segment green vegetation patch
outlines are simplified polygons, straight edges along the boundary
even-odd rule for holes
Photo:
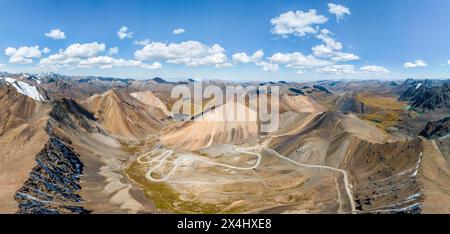
[[[134,161],[130,166],[125,172],[129,177],[131,179],[140,185],[144,190],[145,196],[153,202],[158,209],[165,210],[169,210],[176,213],[205,213],[207,214],[220,213],[222,207],[214,204],[187,201],[180,199],[180,193],[176,192],[170,185],[164,182],[152,182],[148,180],[145,176],[144,167],[140,164]],[[238,210],[230,210],[226,213],[236,213]]]
[[[386,97],[372,94],[368,93],[361,93],[356,96],[358,100],[369,108],[369,113],[365,113],[358,116],[364,120],[369,121],[377,127],[383,130],[387,130],[387,128],[394,126],[401,119],[401,115],[407,111],[407,104],[403,102],[399,102],[395,97]]]

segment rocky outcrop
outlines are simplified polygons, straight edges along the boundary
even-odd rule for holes
[[[80,177],[83,172],[83,165],[80,160],[78,154],[73,151],[67,144],[55,136],[52,136],[42,150],[35,158],[37,165],[32,169],[29,179],[24,183],[23,187],[18,190],[15,195],[15,199],[18,203],[19,208],[17,213],[44,214],[79,213],[87,213],[89,212],[80,205],[81,197],[77,193],[81,188],[79,183]]]
[[[432,81],[434,80],[415,81],[407,80],[408,83],[403,85],[409,85],[409,87],[403,92],[399,98],[400,101],[405,101],[410,102],[411,107],[415,108],[428,109],[432,110],[437,109],[450,108],[450,83],[447,81]]]
[[[82,198],[78,193],[81,189],[80,182],[80,178],[83,173],[83,165],[79,156],[70,145],[72,140],[60,134],[62,127],[67,131],[78,129],[88,132],[98,130],[89,123],[95,120],[94,116],[80,106],[75,101],[68,99],[61,99],[53,102],[46,128],[46,132],[48,136],[48,141],[35,157],[36,164],[32,169],[27,180],[24,183],[21,188],[16,191],[14,198],[18,204],[18,213],[43,214],[78,213],[86,213],[90,212],[81,206]]]
[[[440,120],[428,122],[424,129],[421,131],[419,135],[423,136],[429,139],[434,139],[443,137],[449,134],[450,134],[450,117],[446,117],[446,118]]]

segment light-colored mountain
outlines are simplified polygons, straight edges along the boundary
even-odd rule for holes
[[[129,94],[133,97],[145,104],[156,108],[159,108],[165,115],[170,116],[171,116],[171,114],[168,110],[165,104],[157,97],[150,91],[144,91],[142,92],[136,92]]]
[[[145,104],[141,102],[124,92],[114,89],[101,94],[94,95],[83,102],[82,105],[94,115],[106,130],[115,135],[130,138],[142,138],[148,135],[156,133],[163,125],[162,119],[165,117],[161,110]]]
[[[299,113],[304,112],[320,112],[325,110],[325,109],[322,105],[315,101],[311,98],[307,96],[301,95],[291,96],[293,95],[284,95],[280,97],[279,105],[280,105],[279,109],[280,113],[286,112],[287,111],[291,111]]]
[[[248,117],[251,116],[256,116],[256,112],[242,103],[238,102],[227,102],[226,104],[205,113],[201,116],[204,119],[200,120],[200,116],[195,117],[192,121],[187,121],[169,128],[165,129],[162,138],[164,144],[170,146],[187,150],[194,150],[210,146],[218,143],[222,144],[231,143],[241,143],[250,138],[258,136],[258,126],[257,119],[246,118],[242,121],[239,121],[237,115],[231,117],[231,112],[227,112],[227,108],[233,108],[233,105],[238,110],[243,110],[241,113]]]

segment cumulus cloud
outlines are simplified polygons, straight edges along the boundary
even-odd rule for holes
[[[321,67],[323,68],[318,68],[317,71],[321,73],[338,75],[351,74],[355,73],[355,70],[353,65],[330,65],[332,66]]]
[[[147,69],[157,69],[162,67],[161,63],[155,62],[152,64],[146,64],[141,61],[135,60],[126,60],[121,58],[119,59],[107,56],[96,56],[98,57],[93,57],[85,59],[79,61],[78,66],[83,67],[98,67],[103,69],[115,67],[139,67]]]
[[[66,36],[63,31],[62,31],[58,29],[54,29],[50,30],[50,32],[46,33],[45,32],[45,36],[51,38],[55,40],[59,40],[66,39]]]
[[[336,41],[333,37],[334,34],[330,31],[327,29],[322,29],[318,35],[315,37],[323,41],[327,47],[333,50],[341,50],[343,47],[341,43]]]
[[[182,28],[178,28],[173,30],[173,34],[175,34],[176,35],[185,33],[185,29]]]
[[[65,33],[59,29],[53,29],[49,31],[50,32],[45,33],[45,36],[53,39],[56,40],[66,39]]]
[[[108,51],[108,55],[111,55],[118,54],[119,49],[117,48],[119,47],[111,47],[113,48],[109,48]]]
[[[224,62],[226,63],[221,63],[213,65],[217,68],[224,68],[233,67],[233,64],[232,64],[228,62]]]
[[[106,45],[103,43],[93,42],[91,43],[87,43],[83,44],[77,43],[71,45],[65,49],[64,53],[67,57],[82,58],[90,57],[94,56],[99,53],[105,51]]]
[[[68,57],[68,56],[64,54],[64,50],[60,50],[57,54],[54,54],[40,60],[39,65],[45,67],[52,67],[56,68],[73,66],[77,65],[80,61],[81,59],[77,57]]]
[[[42,51],[42,53],[46,54],[50,53],[51,50],[49,48],[45,47]]]
[[[9,62],[15,64],[28,64],[33,62],[33,58],[40,58],[42,54],[42,52],[39,48],[39,46],[35,45],[37,46],[27,47],[29,46],[24,46],[17,48],[9,47],[5,49],[5,55],[9,57]]]
[[[351,53],[347,53],[341,52],[343,48],[342,44],[333,38],[333,33],[326,29],[322,29],[318,35],[316,35],[316,38],[322,40],[324,44],[318,45],[313,47],[312,50],[314,55],[321,58],[330,58],[334,61],[338,62],[342,62],[358,60],[361,59],[356,55]]]
[[[313,54],[318,57],[320,57],[324,58],[332,56],[334,52],[333,49],[325,45],[319,45],[312,47]]]
[[[449,61],[448,59],[447,64],[450,65],[450,60]]]
[[[33,63],[33,60],[28,58],[20,57],[11,57],[9,60],[10,63],[15,64],[29,64]]]
[[[122,40],[128,38],[132,38],[133,34],[133,32],[128,32],[128,28],[126,26],[122,26],[117,33],[118,37]]]
[[[89,68],[98,67],[103,69],[115,67],[140,67],[146,69],[157,69],[162,67],[161,63],[155,62],[151,64],[144,63],[138,60],[128,60],[120,58],[119,59],[108,56],[98,56],[86,58],[80,58],[68,57],[61,53],[55,54],[41,60],[39,64],[43,67],[59,68],[70,67],[76,67]]]
[[[101,55],[100,54],[105,52],[106,47],[105,43],[92,42],[83,44],[77,43],[71,45],[64,49],[59,50],[58,53],[50,55],[46,58],[41,59],[39,65],[43,67],[59,68],[70,67],[97,67],[105,69],[105,68],[120,67],[139,67],[147,69],[156,69],[162,67],[161,63],[155,62],[150,65],[139,60],[128,60],[120,58],[114,58],[110,55],[117,54],[119,49],[116,47],[109,48],[107,52],[106,52],[109,56]]]
[[[312,9],[306,12],[302,11],[290,11],[283,13],[277,17],[274,18],[270,21],[273,27],[271,31],[273,34],[277,34],[286,37],[291,34],[301,37],[309,33],[317,33],[316,26],[324,23],[328,21],[328,18],[322,15],[318,15],[316,10]]]
[[[263,68],[261,69],[266,72],[275,72],[279,70],[279,65],[277,64],[267,62],[263,61],[261,61],[254,64]]]
[[[261,50],[259,50],[254,53],[254,54],[250,56],[243,52],[239,53],[236,53],[232,55],[232,59],[237,62],[244,63],[256,62],[260,61],[263,56],[264,56],[264,52]]]
[[[212,65],[218,67],[223,67],[228,65],[228,59],[225,53],[225,49],[218,44],[215,44],[210,47],[197,41],[185,41],[180,43],[171,43],[169,44],[161,42],[152,42],[140,50],[138,50],[133,54],[137,60],[156,60],[161,59],[166,60],[167,63],[178,64],[183,64],[187,66]]]
[[[333,61],[343,62],[359,60],[360,58],[360,57],[356,55],[351,53],[337,52],[336,52],[332,58]]]
[[[307,68],[312,68],[324,66],[331,65],[331,62],[325,60],[319,59],[311,55],[306,56],[299,52],[295,52],[293,53],[277,53],[272,55],[269,59],[270,63],[285,64],[287,68],[288,67],[293,68],[298,68],[302,69]]]
[[[336,15],[336,18],[339,23],[339,20],[344,19],[345,14],[346,15],[350,15],[351,14],[349,8],[342,5],[332,3],[328,3],[328,12],[332,14]]]
[[[406,68],[411,68],[426,67],[428,66],[427,63],[426,63],[422,60],[417,60],[413,62],[406,62],[403,66]]]
[[[385,68],[380,66],[368,65],[369,66],[364,66],[359,69],[365,73],[372,73],[381,74],[385,74],[390,72],[389,70]]]
[[[150,39],[145,39],[141,40],[135,40],[133,43],[133,44],[138,45],[145,46],[151,43]]]

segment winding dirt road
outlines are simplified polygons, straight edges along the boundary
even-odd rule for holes
[[[204,158],[196,155],[185,154],[181,155],[177,155],[177,159],[173,163],[172,169],[164,176],[160,178],[156,178],[152,176],[152,173],[164,165],[169,157],[174,154],[173,150],[167,150],[150,160],[143,160],[144,157],[152,156],[155,151],[162,147],[159,143],[153,150],[138,157],[136,162],[143,164],[148,164],[150,167],[145,176],[148,180],[156,182],[164,182],[170,179],[181,164],[188,161],[198,161],[218,166],[239,170],[251,170],[256,168],[259,166],[262,156],[260,153],[256,153],[248,150],[266,150],[270,152],[274,155],[298,166],[309,168],[316,168],[330,170],[341,173],[342,174],[346,192],[351,207],[352,213],[356,213],[356,208],[352,191],[352,187],[349,181],[347,172],[344,170],[328,166],[309,164],[300,163],[288,158],[269,148],[263,147],[241,148],[238,147],[234,150],[241,153],[249,154],[257,156],[257,160],[255,164],[249,167],[239,167],[216,162]],[[154,165],[150,165],[156,162],[158,162]]]

